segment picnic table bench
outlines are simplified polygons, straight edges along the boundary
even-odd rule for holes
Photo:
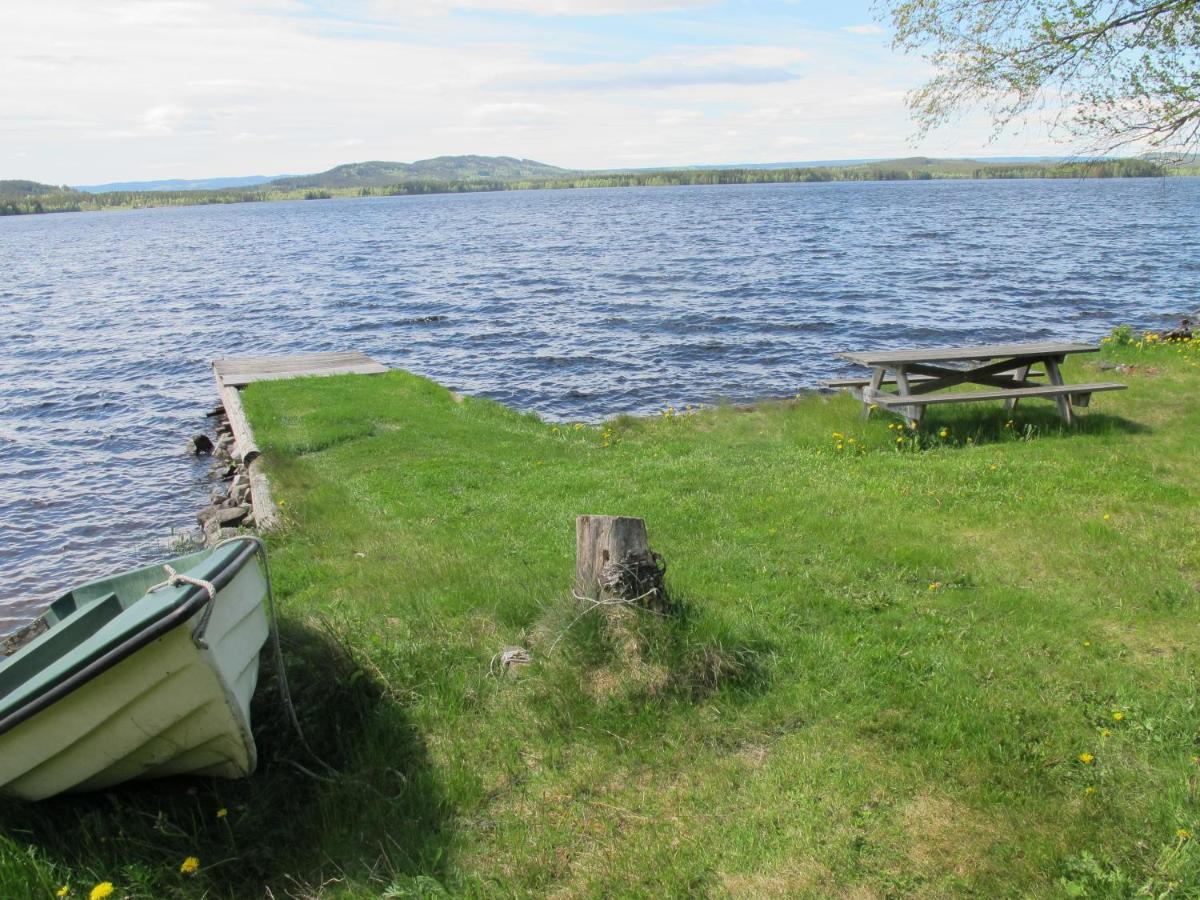
[[[871,377],[826,381],[826,387],[847,388],[863,402],[864,418],[876,407],[899,414],[913,425],[919,424],[927,405],[995,400],[1004,401],[1006,409],[1012,410],[1022,398],[1041,398],[1053,400],[1064,423],[1072,423],[1072,407],[1088,407],[1092,393],[1126,389],[1124,384],[1108,382],[1065,384],[1060,367],[1068,354],[1096,352],[1100,348],[1089,344],[1039,342],[904,350],[851,351],[835,354],[840,358],[872,370]],[[985,387],[991,390],[950,391],[955,387],[968,384]],[[884,385],[895,386],[895,390],[884,390]]]

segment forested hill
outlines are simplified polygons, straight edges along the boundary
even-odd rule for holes
[[[215,190],[121,191],[94,194],[27,181],[0,181],[0,215],[158,206],[216,204],[284,200],[517,190],[850,181],[900,181],[946,179],[1158,177],[1175,174],[1200,175],[1197,166],[1174,167],[1143,159],[1110,159],[1088,162],[984,162],[967,159],[940,160],[922,157],[840,166],[832,165],[773,168],[745,167],[607,171],[578,171],[510,157],[457,156],[437,158],[410,163],[372,161],[342,165],[316,175],[284,178],[255,186]]]
[[[74,207],[83,195],[71,188],[44,184],[28,180],[0,180],[0,216],[27,213],[55,212]]]
[[[570,170],[526,159],[469,155],[465,156],[441,156],[412,163],[373,161],[340,165],[322,173],[278,179],[270,185],[281,190],[318,188],[329,189],[364,187],[383,187],[399,183],[423,180],[465,182],[482,180],[507,181],[566,177],[577,173]]]

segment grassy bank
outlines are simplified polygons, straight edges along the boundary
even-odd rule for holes
[[[27,807],[0,806],[0,896],[48,895],[65,884],[79,897],[101,880],[132,896],[283,896],[585,895],[1111,897],[1200,895],[1200,689],[1200,552],[1197,548],[1200,346],[1108,345],[1102,358],[1131,366],[1099,375],[1095,360],[1072,362],[1069,380],[1127,380],[1129,391],[1096,396],[1076,429],[1060,429],[1049,404],[1022,406],[1010,420],[994,407],[933,408],[921,434],[896,430],[885,417],[864,422],[847,396],[615,420],[600,427],[552,424],[400,374],[254,384],[245,396],[288,526],[271,541],[291,681],[316,760],[288,732],[269,676],[255,701],[263,768],[244,783],[177,781]],[[644,515],[680,613],[674,617],[578,618],[571,596],[574,516],[580,512]],[[535,662],[505,676],[493,659],[506,645],[528,646]],[[178,872],[186,856],[199,858],[198,873]]]

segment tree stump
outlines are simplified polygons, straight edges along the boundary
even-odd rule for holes
[[[666,611],[668,605],[663,586],[663,577],[666,567],[661,557],[650,549],[644,519],[631,517],[581,515],[576,520],[576,572],[575,591],[578,596],[596,601],[609,600],[629,601],[660,611]]]

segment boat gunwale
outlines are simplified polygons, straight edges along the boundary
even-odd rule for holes
[[[187,589],[174,609],[40,694],[30,700],[0,720],[0,736],[48,708],[80,687],[134,654],[155,640],[184,624],[210,600],[206,588],[196,585],[187,585]],[[212,578],[210,582],[217,593],[227,586],[250,559],[258,553],[258,544],[247,539],[245,547],[230,559]]]

